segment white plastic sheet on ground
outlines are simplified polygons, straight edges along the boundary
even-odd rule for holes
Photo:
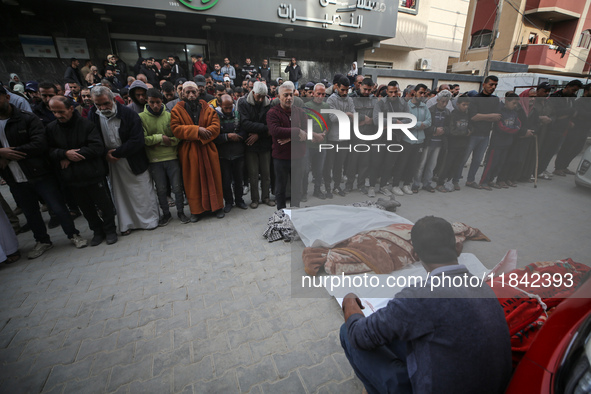
[[[289,215],[294,226],[306,247],[330,247],[361,232],[387,226],[396,223],[414,224],[412,222],[395,213],[374,208],[332,205],[319,206],[294,210],[283,210]]]

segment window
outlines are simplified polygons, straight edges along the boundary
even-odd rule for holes
[[[586,30],[581,33],[581,36],[579,42],[578,47],[581,47],[585,49],[589,49],[591,45],[591,30]]]
[[[399,0],[399,12],[411,13],[412,14],[417,14],[418,10],[418,4],[419,0]]]
[[[538,42],[538,35],[535,33],[531,32],[529,35],[528,43],[531,44],[537,44]]]
[[[482,30],[477,32],[472,35],[472,39],[470,47],[470,49],[487,47],[490,45],[492,38],[492,32],[489,30]]]
[[[389,62],[369,61],[365,61],[364,64],[364,68],[366,67],[380,69],[392,69],[393,67],[393,63]]]

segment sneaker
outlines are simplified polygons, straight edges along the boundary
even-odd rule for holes
[[[314,191],[313,196],[319,199],[324,200],[326,199],[326,195],[319,190],[315,190],[317,191]]]
[[[101,244],[104,240],[105,239],[105,235],[101,233],[95,233],[93,237],[90,242],[90,246],[93,247]]]
[[[343,197],[347,194],[344,191],[337,187],[333,190],[333,194],[338,194],[339,196],[343,196]]]
[[[259,204],[257,203],[259,202],[251,202],[250,204],[250,208],[255,209],[257,208]]]
[[[546,170],[541,174],[544,174],[551,178],[553,177],[553,174]]]
[[[106,244],[109,245],[115,244],[118,240],[117,234],[116,233],[106,234]]]
[[[399,196],[403,196],[405,194],[399,186],[397,186],[393,188],[392,191],[393,194]],[[385,189],[383,188],[379,190],[383,193],[382,189]]]
[[[367,195],[371,198],[375,198],[376,197],[375,188],[376,187],[369,187]]]
[[[183,213],[185,212],[179,212],[177,215],[182,224],[186,224],[190,222],[190,219]]]
[[[230,212],[232,208],[232,204],[225,204],[225,205],[223,209],[223,210],[225,213],[229,213]]]
[[[39,257],[46,251],[52,248],[54,244],[50,243],[45,243],[37,242],[35,246],[32,250],[28,252],[28,259],[34,259]]]
[[[50,219],[47,226],[50,230],[51,229],[58,227],[60,224],[60,223],[57,217],[53,216],[55,217],[50,217]]]
[[[78,233],[71,238],[70,239],[76,248],[80,249],[85,247],[88,246],[88,241],[80,236]]]
[[[191,214],[190,218],[190,222],[193,223],[195,223],[199,221],[200,219],[200,215],[196,214]]]
[[[274,207],[276,204],[277,203],[269,198],[265,198],[262,202],[269,206]],[[252,208],[252,203],[251,206]]]
[[[158,227],[163,227],[169,224],[172,219],[172,215],[169,213],[161,217],[158,223]]]
[[[380,193],[388,197],[391,197],[392,195],[392,193],[388,187],[384,186],[379,189]],[[399,195],[403,195],[402,191],[400,189],[401,194],[396,194]]]
[[[402,189],[402,192],[405,194],[410,195],[414,194],[412,189],[411,189],[409,185],[404,185]]]
[[[540,174],[539,173],[538,178],[541,179],[548,180],[552,180],[552,179],[549,175],[548,173],[544,172]]]
[[[300,200],[302,202],[307,202],[308,199],[307,194],[308,193],[304,194],[303,194]]]
[[[220,219],[224,218],[225,216],[224,210],[222,209],[220,209],[215,213],[217,218]]]

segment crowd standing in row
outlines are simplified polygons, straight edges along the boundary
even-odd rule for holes
[[[94,234],[89,245],[117,243],[117,226],[122,236],[136,229],[151,229],[168,224],[172,218],[169,206],[176,206],[177,216],[182,223],[196,222],[209,212],[221,219],[235,206],[247,210],[243,189],[249,189],[252,210],[262,203],[281,209],[307,201],[311,172],[314,197],[321,199],[343,196],[357,189],[373,198],[378,192],[390,197],[416,194],[419,190],[447,192],[461,189],[459,183],[465,163],[472,157],[465,186],[488,190],[513,187],[534,177],[535,161],[539,154],[538,173],[544,179],[552,178],[546,167],[557,152],[555,175],[565,176],[571,172],[567,167],[583,147],[589,128],[591,86],[574,80],[547,99],[552,87],[545,82],[518,95],[510,91],[502,101],[494,94],[499,78],[487,76],[480,93],[473,91],[460,95],[460,85],[443,85],[434,93],[422,84],[406,87],[402,93],[396,80],[383,87],[358,74],[355,62],[347,75],[336,74],[331,85],[327,80],[298,86],[303,74],[295,58],[285,70],[289,80],[272,79],[267,60],[258,68],[248,59],[238,72],[226,57],[223,67],[216,63],[210,73],[200,54],[192,56],[194,79],[188,81],[173,55],[157,66],[153,58],[138,60],[136,77],[128,76],[127,66],[114,55],[108,55],[103,77],[89,61],[80,71],[78,59],[73,59],[64,76],[65,85],[32,81],[23,84],[14,73],[8,87],[0,87],[0,170],[38,243],[27,256],[34,259],[53,247],[40,211],[40,202],[46,205],[51,215],[49,227],[60,226],[78,249],[89,243],[80,236],[72,220],[82,212]],[[374,135],[379,124],[386,124],[389,112],[414,114],[418,122],[409,130],[415,138],[395,132],[390,142],[384,132],[375,144],[398,143],[402,150],[395,153],[384,149],[360,153],[350,147],[364,141],[355,134],[350,141],[340,141],[338,116],[332,113],[316,123],[308,135],[308,115],[325,109],[336,109],[344,113],[363,135]],[[2,198],[2,206],[18,231],[19,221]],[[483,159],[484,167],[479,183],[475,176]],[[580,88],[584,90],[583,98],[573,100]],[[394,121],[406,123],[405,117]]]

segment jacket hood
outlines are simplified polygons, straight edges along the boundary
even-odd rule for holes
[[[252,90],[248,95],[246,99],[248,104],[255,106],[256,106],[256,103],[254,99],[254,93]],[[267,95],[265,98],[263,104],[265,107],[270,105],[270,101]]]
[[[221,105],[219,105],[219,106],[215,108],[215,110],[218,114],[219,116],[224,118],[228,118],[228,116],[224,114],[221,108]],[[236,110],[236,104],[233,104],[232,110],[232,114],[234,115]],[[232,118],[234,117],[233,115]]]
[[[132,100],[135,103],[141,107],[145,104],[142,104],[136,101],[134,94],[134,90],[137,88],[141,88],[146,90],[147,93],[148,88],[146,84],[142,81],[140,80],[135,80],[131,85],[129,89],[129,96]]]

